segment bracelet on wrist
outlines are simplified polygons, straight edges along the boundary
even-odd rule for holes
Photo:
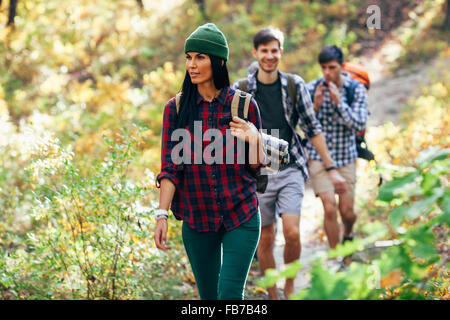
[[[158,209],[156,210],[155,211],[155,220],[158,220],[163,218],[167,219],[169,215],[167,210],[162,209]]]
[[[336,167],[334,166],[332,166],[324,169],[328,172],[336,169]]]

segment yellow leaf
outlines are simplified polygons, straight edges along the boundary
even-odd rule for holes
[[[389,288],[397,286],[400,284],[403,278],[401,272],[396,270],[394,270],[383,278],[381,281],[381,287],[384,288]]]
[[[131,21],[130,20],[128,16],[124,16],[116,22],[116,27],[119,32],[129,32],[131,28],[129,21]]]
[[[267,290],[263,289],[265,288],[259,287],[257,287],[252,291],[257,294],[262,293],[267,294]]]

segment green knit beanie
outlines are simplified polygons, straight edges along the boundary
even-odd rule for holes
[[[227,61],[228,59],[229,51],[227,41],[223,33],[212,23],[208,23],[199,27],[186,39],[185,44],[185,53],[190,52],[197,52],[216,56],[221,58]]]

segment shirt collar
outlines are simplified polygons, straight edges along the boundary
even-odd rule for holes
[[[257,69],[253,72],[248,74],[248,78],[247,76],[248,82],[248,87],[247,85],[248,92],[252,92],[256,91],[257,87],[257,77],[258,69]],[[278,69],[277,71],[278,75],[278,77],[277,81],[280,80],[282,86],[286,86],[288,81],[286,75],[284,74]]]
[[[226,99],[229,93],[229,87],[224,87],[216,98],[220,105],[221,104],[225,104]],[[204,99],[197,90],[197,95],[196,100],[197,104],[199,104],[204,101],[205,102],[210,103]],[[214,102],[214,99],[213,100]]]
[[[352,78],[347,72],[342,72],[341,74],[344,78],[344,79],[343,87],[347,87],[346,88],[351,86]]]

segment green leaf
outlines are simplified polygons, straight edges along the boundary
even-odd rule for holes
[[[343,244],[338,244],[335,249],[330,249],[328,253],[328,257],[331,258],[344,257],[352,254],[358,251],[360,251],[364,250],[365,244],[363,239],[355,239],[352,241],[347,241]]]
[[[385,276],[394,270],[400,267],[402,262],[401,259],[403,250],[404,249],[399,246],[396,246],[388,248],[387,249],[383,251],[381,255],[381,259],[379,261],[379,266],[381,273],[382,276]]]
[[[379,221],[375,221],[375,222],[365,224],[361,227],[361,231],[366,234],[368,235],[372,235],[376,233],[383,233],[387,232],[387,228],[386,225]]]
[[[266,287],[266,288],[274,286],[281,277],[279,272],[276,269],[270,268],[265,271],[265,275],[259,282],[258,280],[258,285],[262,287]]]
[[[448,226],[450,223],[450,213],[441,213],[436,216],[422,225],[422,227],[425,227],[430,228],[434,226],[439,225],[443,223],[446,223]]]
[[[309,290],[308,289],[305,289],[301,290],[297,293],[291,296],[290,299],[291,300],[306,300],[308,295]]]
[[[406,206],[398,206],[391,211],[389,215],[389,222],[394,228],[398,227],[401,223],[403,219],[407,214],[408,210],[408,207]]]
[[[13,281],[4,274],[3,274],[1,278],[0,279],[0,284],[2,284],[5,288],[9,288],[13,283]]]
[[[402,265],[402,270],[406,273],[407,277],[414,281],[420,281],[425,278],[428,274],[428,270],[427,270],[426,266],[422,266],[417,263],[415,263],[411,261],[410,261],[408,262],[407,262]]]
[[[428,172],[427,172],[423,174],[423,179],[421,185],[421,186],[423,190],[423,194],[426,195],[430,194],[434,188],[442,186],[441,185],[439,178],[440,177],[436,175]]]
[[[300,262],[298,261],[299,260],[295,261],[286,266],[285,270],[283,270],[280,274],[281,277],[286,278],[294,278],[297,274],[301,266]]]
[[[444,192],[443,189],[437,189],[434,194],[423,199],[415,202],[409,206],[403,205],[395,208],[390,212],[389,219],[390,224],[395,228],[399,226],[402,222],[405,217],[410,220],[414,220],[422,214],[428,214],[432,210],[433,206],[442,196]]]
[[[412,204],[408,210],[407,215],[408,218],[412,220],[415,219],[421,215],[425,210],[430,209],[436,204],[438,200],[444,193],[443,189],[437,189],[433,195],[425,198]]]
[[[445,215],[450,215],[450,190],[446,190],[444,193],[443,197],[438,201],[438,204],[441,209]]]
[[[435,237],[433,233],[429,228],[421,228],[415,229],[407,233],[408,239],[406,243],[410,248],[412,252],[415,257],[420,258],[428,259],[433,257],[438,252],[434,246]]]
[[[348,294],[348,283],[346,279],[344,274],[334,274],[323,268],[320,262],[316,262],[313,266],[311,273],[311,288],[308,293],[308,299],[323,300],[342,300],[347,298]]]
[[[438,146],[433,146],[421,152],[420,152],[419,156],[416,160],[417,165],[418,164],[420,168],[424,168],[428,166],[432,163],[437,160],[442,160],[447,158],[450,154],[450,149],[441,149],[440,150]]]
[[[401,196],[399,191],[407,185],[414,182],[416,178],[419,174],[419,170],[402,177],[397,177],[390,181],[384,184],[380,189],[378,197],[378,200],[386,202],[389,202]]]
[[[411,220],[413,220],[420,216],[425,209],[429,208],[429,206],[435,201],[431,201],[434,199],[427,198],[420,201],[413,203],[407,210],[406,216]]]
[[[378,172],[381,174],[391,174],[397,176],[403,176],[409,173],[416,172],[417,170],[416,168],[389,164],[385,164],[383,165],[377,165],[376,170]]]
[[[416,245],[411,247],[411,250],[414,256],[418,258],[430,259],[431,258],[437,254],[437,250],[436,249],[433,245],[429,244],[421,243],[417,243]]]

